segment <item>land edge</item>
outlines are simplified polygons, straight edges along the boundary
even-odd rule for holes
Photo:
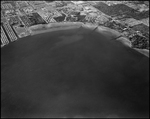
[[[148,57],[149,57],[149,50],[145,49],[133,48],[132,47],[131,43],[129,39],[123,36],[122,35],[122,34],[115,30],[107,27],[102,26],[98,26],[90,23],[74,22],[59,22],[61,23],[56,23],[42,24],[29,27],[30,34],[33,35],[49,32],[57,31],[62,30],[76,29],[81,27],[84,28],[92,30],[96,30],[95,31],[100,33],[107,34],[108,37],[115,36],[116,38],[115,40],[119,41],[121,43],[126,46],[131,48],[144,55]],[[120,36],[122,37],[119,37]],[[118,37],[120,38],[117,38]]]

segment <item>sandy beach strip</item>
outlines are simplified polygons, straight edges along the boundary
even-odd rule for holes
[[[87,29],[94,31],[95,31],[102,34],[106,36],[111,40],[115,40],[121,43],[125,46],[132,48],[132,45],[129,39],[125,37],[122,36],[122,33],[119,33],[118,31],[111,29],[107,27],[94,25],[94,24],[78,22],[65,22],[61,23],[52,23],[44,25],[41,25],[33,26],[29,28],[30,30],[30,34],[33,35],[40,34],[48,32],[58,31],[62,30],[75,29],[82,28],[80,27]],[[148,57],[149,57],[149,50],[143,49],[133,48],[133,49],[142,54]]]

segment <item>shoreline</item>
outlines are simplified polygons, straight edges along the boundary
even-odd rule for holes
[[[108,34],[108,37],[113,37],[115,38],[111,38],[121,43],[125,46],[129,47],[134,50],[148,57],[149,57],[149,50],[145,49],[132,48],[131,43],[128,38],[121,36],[122,34],[115,30],[111,29],[107,27],[94,25],[89,23],[75,22],[65,22],[61,23],[52,23],[44,25],[39,25],[30,27],[31,35],[32,36],[38,34],[40,34],[50,32],[62,30],[66,30],[79,28],[81,27],[86,29],[93,30],[100,33],[107,34]],[[119,37],[120,36],[122,37]],[[117,38],[118,37],[120,38]],[[115,39],[116,38],[118,39]]]
[[[34,26],[29,27],[29,29],[31,36],[34,35],[44,33],[56,31],[61,30],[65,30],[79,28],[84,24],[81,22],[72,22],[64,23],[66,22],[62,23],[57,23],[43,24],[42,26],[42,24]]]
[[[82,28],[80,27],[87,29],[100,33],[101,33],[113,39],[109,39],[111,40],[114,39],[122,44],[127,47],[129,47],[134,50],[148,57],[149,57],[149,50],[146,49],[132,48],[131,43],[129,39],[123,36],[122,37],[122,33],[120,33],[117,31],[113,29],[106,27],[102,26],[98,26],[90,23],[76,22],[61,22],[59,23],[55,23],[45,24],[41,24],[29,27],[30,36],[37,35],[39,34],[51,32],[64,30],[75,29]],[[118,37],[120,38],[117,38]],[[1,47],[2,49],[2,46]]]

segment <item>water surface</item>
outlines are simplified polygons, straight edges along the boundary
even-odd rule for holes
[[[67,30],[36,35],[23,38],[1,49],[1,105],[2,103],[1,110],[2,117],[76,117],[74,116],[83,117],[107,117],[114,114],[117,117],[148,117],[149,107],[149,74],[148,76],[149,68],[149,59],[143,55],[127,47],[116,41],[113,41],[101,34],[94,32],[90,35],[90,30],[82,29],[77,29],[73,30]]]

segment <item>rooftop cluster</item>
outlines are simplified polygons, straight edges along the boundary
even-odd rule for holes
[[[2,37],[4,38],[1,42],[1,46],[7,45],[10,42],[16,41],[18,39],[30,35],[29,28],[29,27],[40,24],[49,24],[55,22],[88,22],[93,24],[98,25],[109,27],[118,31],[122,33],[123,35],[131,40],[133,47],[135,47],[143,49],[149,49],[149,2],[143,2],[117,1],[76,1],[77,2],[71,1],[48,1],[45,0],[41,1],[1,1],[1,29],[2,27],[6,38]]]

